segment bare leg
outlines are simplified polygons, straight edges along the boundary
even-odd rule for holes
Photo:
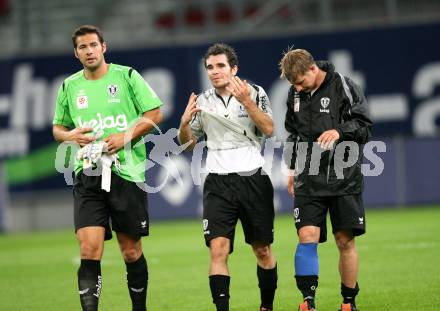
[[[346,286],[350,288],[354,288],[356,286],[358,274],[358,255],[357,250],[355,246],[355,240],[353,236],[350,232],[344,231],[339,231],[335,233],[335,240],[340,254],[339,261],[339,270],[341,278],[341,282]]]
[[[82,259],[101,260],[103,252],[104,246],[104,240],[105,228],[98,226],[89,226],[91,227],[86,227],[78,229],[76,235],[78,241],[80,245],[80,258]]]
[[[230,240],[221,236],[210,241],[210,260],[209,275],[229,275],[227,264],[227,260],[229,255],[230,247]]]

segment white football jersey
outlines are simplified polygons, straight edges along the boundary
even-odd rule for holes
[[[205,136],[208,150],[206,165],[208,172],[220,173],[244,172],[253,170],[264,165],[264,160],[261,155],[260,144],[265,136],[258,129],[244,107],[232,95],[224,98],[217,94],[213,87],[199,95],[196,102],[197,106],[202,107],[210,112],[202,111],[198,112],[193,119],[190,124],[193,134],[198,138]],[[272,118],[272,111],[270,102],[267,95],[262,87],[255,85],[250,85],[250,96],[260,109]],[[217,118],[210,114],[217,114],[237,124],[246,132],[251,132],[257,137],[258,142],[240,133],[229,128]]]

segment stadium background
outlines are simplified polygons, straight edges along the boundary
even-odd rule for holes
[[[52,140],[51,125],[56,92],[64,77],[82,68],[72,54],[70,36],[73,29],[83,23],[96,24],[102,28],[108,45],[107,61],[135,67],[153,87],[164,102],[165,120],[161,126],[163,132],[178,126],[181,114],[191,91],[199,92],[208,86],[201,60],[203,53],[212,42],[227,42],[235,47],[239,56],[239,75],[264,87],[274,108],[277,140],[282,141],[286,134],[283,129],[284,107],[288,84],[280,79],[277,64],[284,50],[290,46],[309,49],[317,59],[331,59],[338,71],[351,77],[363,87],[371,106],[371,113],[375,122],[374,140],[385,142],[386,150],[375,150],[385,166],[380,176],[367,177],[364,197],[369,212],[384,208],[398,219],[403,207],[426,214],[425,205],[434,206],[432,212],[438,224],[440,165],[440,21],[440,3],[436,1],[385,0],[365,1],[356,0],[236,1],[154,0],[98,1],[55,1],[0,0],[0,124],[0,231],[7,233],[0,240],[5,246],[16,237],[15,232],[44,232],[54,229],[70,229],[72,197],[63,175],[56,170],[54,163],[57,145]],[[183,185],[170,178],[161,191],[150,195],[150,210],[152,221],[182,218],[199,219],[201,210],[201,186],[194,186],[190,170],[190,155],[172,157],[179,169]],[[285,190],[285,177],[281,171],[281,149],[276,147],[270,172],[276,191],[276,207],[280,214],[290,211],[292,203]],[[147,174],[150,185],[159,185],[167,176],[167,170],[157,164]],[[427,245],[439,249],[438,240]]]

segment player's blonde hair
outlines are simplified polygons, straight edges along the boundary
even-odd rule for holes
[[[315,62],[313,57],[307,50],[301,49],[295,49],[289,48],[284,54],[280,62],[279,63],[279,67],[281,72],[280,77],[286,79],[293,84],[297,77],[305,74]]]

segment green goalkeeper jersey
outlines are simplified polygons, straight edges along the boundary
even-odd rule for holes
[[[109,134],[125,132],[138,121],[144,112],[160,107],[162,103],[155,93],[138,72],[128,67],[115,64],[109,64],[108,71],[100,80],[87,80],[82,70],[68,77],[59,89],[56,104],[55,115],[53,121],[53,125],[62,125],[70,129],[78,127],[92,127],[94,134],[103,133],[100,139],[106,138]],[[129,148],[125,147],[118,151],[120,169],[112,165],[112,170],[121,177],[130,181],[139,182],[145,181],[145,171],[146,149],[143,143],[135,144],[140,140],[138,139],[128,144]],[[76,159],[75,168],[76,175],[82,168],[82,161]]]

